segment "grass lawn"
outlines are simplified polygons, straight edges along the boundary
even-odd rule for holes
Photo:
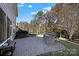
[[[64,40],[59,40],[59,42],[63,44],[65,47],[66,48],[62,51],[51,52],[39,55],[42,56],[79,56],[79,45],[74,44]]]

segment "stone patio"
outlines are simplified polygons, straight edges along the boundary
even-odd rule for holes
[[[16,48],[14,52],[14,56],[34,56],[42,54],[53,51],[59,51],[64,49],[64,46],[60,43],[58,42],[54,45],[46,45],[45,42],[44,42],[42,37],[26,37],[28,38],[16,39],[15,38],[16,44]]]

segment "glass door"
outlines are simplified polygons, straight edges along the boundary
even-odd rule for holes
[[[6,28],[6,16],[2,9],[0,7],[0,41],[1,43],[4,39],[5,41],[5,36],[6,30],[5,32]]]

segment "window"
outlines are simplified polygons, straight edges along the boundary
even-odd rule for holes
[[[5,41],[5,34],[6,30],[5,32],[6,28],[5,30],[6,26],[6,16],[3,10],[0,8],[0,41],[1,43],[4,39]]]
[[[7,37],[8,39],[11,35],[11,31],[12,27],[10,26],[11,24],[11,22],[9,18],[7,16]]]

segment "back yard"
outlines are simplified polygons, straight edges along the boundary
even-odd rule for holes
[[[59,51],[46,53],[44,54],[40,54],[46,56],[44,55],[49,56],[51,56],[49,55],[54,56],[78,56],[79,54],[79,45],[72,42],[71,41],[63,40],[60,39],[59,42],[63,44],[65,47],[64,51]]]

